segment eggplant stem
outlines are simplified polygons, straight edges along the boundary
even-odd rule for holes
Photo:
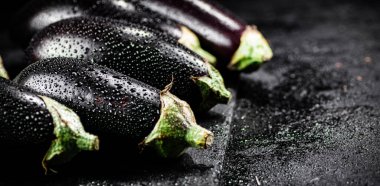
[[[201,48],[201,45],[199,40],[195,33],[194,34],[191,30],[184,26],[180,26],[182,33],[182,34],[181,38],[177,41],[181,44],[185,46],[200,56],[204,59],[211,64],[215,66],[217,61],[216,57],[211,54],[205,50]]]
[[[85,131],[80,121],[80,118],[70,109],[59,103],[55,101],[50,98],[43,96],[39,96],[44,102],[46,106],[52,117],[54,125],[54,132],[56,139],[52,141],[52,143],[44,158],[43,157],[42,165],[44,169],[46,175],[50,171],[57,172],[48,167],[51,165],[57,165],[62,164],[68,162],[77,154],[82,151],[92,151],[99,150],[99,141],[98,137],[93,135],[86,132]]]
[[[140,144],[140,148],[144,150],[145,147],[149,147],[155,149],[158,155],[165,158],[174,158],[179,156],[184,153],[186,149],[190,147],[199,148],[207,148],[213,143],[213,133],[203,128],[196,123],[195,117],[189,105],[170,93],[167,87],[165,90],[161,91],[161,114],[159,120],[150,134]]]
[[[229,70],[241,71],[250,67],[255,66],[259,66],[264,62],[271,59],[273,57],[273,53],[267,41],[261,33],[257,30],[255,26],[247,26],[241,37],[240,45],[235,53],[232,58],[230,63],[228,66]]]
[[[0,55],[0,77],[7,79],[9,79],[9,76],[4,66],[2,57]]]
[[[225,86],[223,78],[217,69],[209,64],[207,64],[207,65],[209,76],[195,77],[192,78],[195,83],[196,83],[200,90],[201,91],[202,101],[197,111],[198,112],[203,112],[207,111],[217,104],[219,103],[223,103],[224,104],[228,103],[231,97],[231,93],[229,92]]]

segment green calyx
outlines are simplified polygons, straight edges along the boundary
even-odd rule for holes
[[[259,31],[253,26],[247,26],[246,30],[242,34],[239,48],[237,50],[233,56],[228,68],[232,70],[240,71],[252,66],[259,66],[264,62],[271,59],[273,57],[273,53],[267,41]]]
[[[49,165],[55,165],[62,164],[68,162],[77,154],[82,151],[94,151],[99,149],[99,142],[98,137],[93,135],[86,132],[85,131],[80,121],[80,119],[72,110],[57,102],[49,98],[44,96],[39,96],[44,102],[53,119],[54,127],[54,133],[57,138],[53,141],[42,162],[42,165],[45,170],[45,173],[50,170],[50,171],[55,172],[54,170],[49,168]]]
[[[3,61],[0,55],[0,77],[7,79],[9,79],[8,73],[7,72],[4,66]]]
[[[181,26],[182,36],[179,40],[178,42],[183,45],[190,49],[206,60],[210,63],[215,66],[217,58],[208,52],[201,48],[200,42],[197,36],[185,26]]]
[[[156,125],[151,133],[140,144],[141,148],[149,147],[154,148],[160,157],[169,158],[174,158],[180,156],[188,147],[201,148],[207,148],[213,143],[213,133],[196,124],[196,121],[193,113],[189,105],[175,96],[168,92],[168,89],[161,92],[161,115]]]
[[[229,102],[230,98],[231,98],[231,94],[227,89],[224,84],[224,82],[223,78],[219,72],[219,71],[209,64],[207,64],[208,72],[209,76],[195,77],[192,78],[195,83],[196,83],[200,90],[201,91],[202,101],[197,111],[204,112],[202,111],[207,111],[217,104],[220,103],[224,104]]]

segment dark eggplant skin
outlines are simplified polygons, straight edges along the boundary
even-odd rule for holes
[[[228,59],[231,57],[238,47],[240,42],[240,37],[244,30],[245,30],[246,24],[241,20],[228,11],[215,4],[210,1],[196,0],[132,0],[135,4],[143,6],[148,10],[153,11],[162,15],[169,17],[174,20],[185,25],[189,25],[190,30],[191,29],[199,35],[201,40],[204,44],[204,46],[221,58]]]
[[[49,170],[49,165],[63,164],[69,161],[78,153],[83,150],[93,151],[99,149],[99,141],[97,137],[85,132],[76,114],[66,107],[55,101],[49,98],[35,94],[23,87],[7,79],[0,77],[0,131],[0,143],[5,149],[25,148],[29,149],[51,147],[47,151],[42,161],[42,165],[46,172]]]
[[[145,10],[127,1],[121,0],[48,0],[33,0],[26,5],[18,14],[15,19],[12,34],[12,38],[23,46],[26,47],[33,35],[49,25],[64,19],[82,16],[98,16],[127,21],[136,24],[143,25],[161,32],[167,34],[177,40],[177,42],[187,47],[211,62],[215,62],[215,57],[200,48],[199,40],[194,33],[182,25],[149,11]]]
[[[50,113],[46,108],[45,104],[41,98],[12,82],[3,78],[0,78],[0,119],[0,144],[7,146],[19,146],[19,147],[44,144],[53,141],[55,137],[53,131],[54,130],[53,119]]]
[[[16,77],[15,82],[31,90],[36,93],[50,97],[70,107],[79,114],[86,129],[101,136],[127,136],[138,141],[140,141],[151,132],[160,115],[160,91],[157,89],[125,76],[121,76],[107,68],[88,62],[70,58],[66,59],[57,59],[43,60],[34,64],[24,70]]]
[[[159,30],[164,31],[178,40],[181,38],[182,33],[180,25],[168,19],[166,19],[152,12],[142,11],[136,6],[129,2],[121,0],[42,0],[33,0],[26,4],[17,15],[14,22],[16,23],[13,28],[12,37],[17,41],[24,46],[27,46],[33,35],[47,26],[64,19],[82,16],[100,16],[118,19],[122,19],[133,23],[140,24]]]
[[[230,69],[237,70],[242,70],[250,66],[255,65],[271,58],[272,57],[272,53],[266,41],[256,29],[256,27],[250,26],[242,20],[215,2],[210,0],[130,0],[135,4],[145,9],[166,17],[186,26],[197,34],[203,47],[217,57],[219,62],[225,65],[229,62],[233,62],[236,63],[236,60],[244,60],[243,65],[237,64],[230,64]],[[254,45],[247,51],[244,39],[252,43],[250,38],[244,38],[244,32],[256,38],[259,43]],[[264,50],[257,53],[248,51],[254,49],[259,50]],[[238,48],[242,46],[239,45],[243,45],[243,51],[239,52]],[[249,60],[248,64],[246,64],[247,58],[255,58]],[[247,53],[252,53],[248,55]]]
[[[59,57],[68,57],[89,60],[95,63],[105,66],[162,90],[173,81],[171,92],[191,105],[194,110],[207,110],[218,103],[224,103],[228,101],[230,94],[226,89],[222,78],[219,72],[210,70],[213,69],[207,62],[169,37],[146,27],[117,20],[113,20],[99,17],[80,17],[63,20],[47,27],[37,34],[32,40],[26,51],[26,56],[30,62],[34,62],[44,59]],[[208,84],[202,84],[205,78]]]
[[[176,105],[170,105],[175,99],[172,95],[166,91],[164,92],[108,68],[93,63],[89,61],[84,61],[72,58],[51,58],[34,63],[20,73],[14,81],[23,86],[36,93],[47,96],[59,101],[72,108],[81,118],[86,130],[98,135],[103,139],[108,138],[121,139],[128,142],[137,144],[141,142],[149,143],[155,140],[165,140],[162,144],[171,143],[166,150],[162,145],[154,148],[160,148],[159,152],[163,157],[173,156],[177,156],[183,152],[187,147],[207,147],[212,142],[206,141],[212,139],[212,133],[196,125],[194,117],[187,120],[186,116],[193,115],[190,109],[178,109]],[[164,135],[159,135],[158,139],[154,134],[151,140],[149,137],[160,123],[169,124],[174,131],[168,131],[174,134],[174,140],[170,138],[170,133],[163,131]],[[188,132],[186,130],[201,130],[193,139],[202,139],[195,144],[189,136],[180,137]],[[165,109],[175,106],[175,111]],[[186,104],[181,101],[174,101],[177,104]],[[175,130],[177,125],[181,126],[179,130]],[[174,121],[167,121],[168,118]],[[164,100],[169,100],[169,104]],[[190,140],[189,143],[183,141]]]

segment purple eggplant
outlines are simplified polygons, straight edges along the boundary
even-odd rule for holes
[[[232,70],[243,70],[253,66],[257,66],[266,61],[272,58],[273,54],[271,49],[268,43],[260,32],[253,26],[248,25],[243,21],[239,19],[231,13],[217,4],[213,2],[205,0],[130,0],[137,6],[139,6],[143,9],[154,12],[173,20],[188,27],[198,35],[203,47],[217,57],[222,66],[229,62],[228,68]]]
[[[47,27],[37,34],[33,38],[26,52],[26,56],[31,63],[44,59],[59,57],[68,57],[82,59],[86,59],[98,64],[105,66],[143,82],[161,90],[165,88],[169,83],[173,82],[172,93],[190,104],[195,111],[200,112],[207,111],[215,105],[219,103],[227,103],[231,96],[230,92],[225,87],[223,78],[217,70],[193,52],[175,42],[171,37],[143,26],[129,23],[123,21],[97,17],[79,17],[60,21]]]
[[[48,97],[33,93],[27,89],[7,79],[5,71],[0,62],[0,128],[0,145],[6,150],[17,148],[39,148],[48,149],[42,162],[43,167],[46,171],[50,170],[49,166],[65,163],[71,160],[75,155],[84,150],[89,151],[99,150],[99,141],[97,136],[85,132],[79,117],[70,109]]]
[[[213,138],[213,134],[209,131],[197,125],[193,113],[188,104],[169,93],[169,85],[165,90],[161,91],[148,85],[112,70],[102,66],[94,64],[90,61],[67,58],[53,58],[42,60],[29,66],[18,75],[14,81],[23,86],[36,93],[54,98],[62,103],[71,107],[81,118],[85,127],[88,131],[98,135],[102,139],[111,140],[113,144],[121,144],[125,142],[140,143],[140,147],[151,147],[157,150],[158,155],[165,157],[177,157],[183,153],[188,147],[205,148],[211,145]]]
[[[30,2],[20,11],[16,17],[15,24],[12,34],[12,37],[23,46],[27,46],[27,45],[34,34],[53,23],[57,22],[64,19],[82,16],[99,16],[122,20],[137,24],[143,25],[163,32],[175,38],[178,42],[192,50],[207,60],[211,63],[215,62],[216,58],[201,48],[199,40],[196,35],[184,26],[150,11],[144,11],[130,2],[121,0],[52,0],[48,1],[44,0],[35,0]]]

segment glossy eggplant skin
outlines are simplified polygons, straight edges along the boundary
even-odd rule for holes
[[[17,15],[14,20],[15,24],[12,33],[12,38],[23,46],[27,46],[30,40],[34,34],[51,24],[64,19],[82,16],[95,16],[108,17],[110,18],[124,20],[132,23],[139,24],[164,32],[178,40],[182,37],[182,32],[180,25],[168,19],[162,17],[150,11],[143,11],[140,7],[135,5],[130,2],[121,0],[40,0],[33,0],[26,5]]]
[[[49,26],[37,34],[32,40],[30,45],[26,51],[26,54],[30,62],[35,62],[44,59],[59,57],[67,57],[88,60],[101,65],[105,66],[162,90],[173,81],[171,92],[191,105],[193,109],[198,107],[202,101],[200,88],[196,84],[192,78],[197,77],[208,76],[207,64],[201,58],[182,46],[178,44],[172,39],[145,27],[124,22],[97,17],[82,17],[63,20]]]
[[[160,116],[160,91],[150,86],[123,75],[105,67],[86,61],[70,58],[54,58],[40,61],[31,65],[20,73],[14,81],[36,93],[50,97],[70,107],[79,115],[86,130],[94,133],[102,137],[115,137],[126,138],[140,143],[152,130]]]
[[[197,34],[201,42],[203,48],[209,51],[217,57],[218,57],[218,61],[225,62],[229,62],[235,52],[239,46],[242,34],[246,28],[247,24],[222,7],[217,4],[207,0],[131,0],[138,6],[140,6],[146,9],[167,17],[176,21],[188,27]]]
[[[54,132],[53,134],[54,128],[53,119],[50,113],[47,109],[42,99],[36,95],[14,83],[9,80],[0,77],[0,119],[0,144],[4,146],[13,147],[22,147],[46,144],[49,145],[50,142],[55,139]]]

